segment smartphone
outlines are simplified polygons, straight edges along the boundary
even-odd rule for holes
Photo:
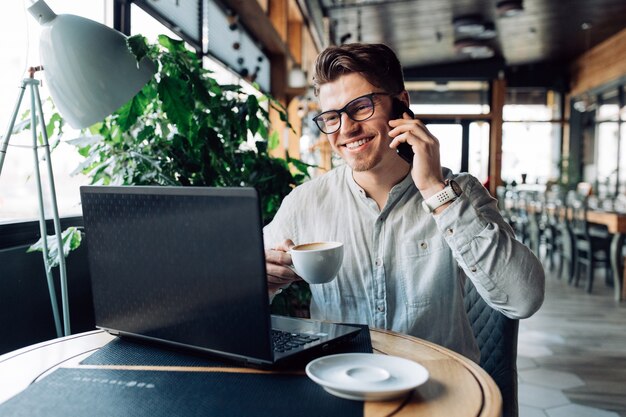
[[[410,115],[413,119],[414,114],[407,105],[403,103],[400,99],[394,98],[392,104],[392,119],[399,119],[403,118],[403,114],[406,113]],[[401,143],[396,150],[399,156],[401,157],[410,164],[413,162],[413,158],[414,154],[412,148],[409,144],[405,143]]]

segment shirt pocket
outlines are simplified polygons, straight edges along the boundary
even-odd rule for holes
[[[434,297],[440,297],[444,294],[447,280],[445,276],[449,274],[446,260],[450,255],[445,241],[442,236],[437,236],[405,243],[401,247],[401,284],[402,296],[407,307],[412,308],[419,308],[429,304]]]

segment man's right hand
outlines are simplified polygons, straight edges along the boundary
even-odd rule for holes
[[[278,290],[287,286],[291,283],[302,279],[292,268],[292,260],[288,251],[294,246],[294,242],[290,240],[286,240],[270,249],[265,251],[267,277],[268,283],[268,287],[270,294],[274,294]]]

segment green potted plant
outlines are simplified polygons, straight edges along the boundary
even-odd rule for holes
[[[157,72],[151,81],[132,99],[103,121],[88,128],[79,138],[69,141],[85,159],[76,171],[87,175],[93,184],[112,185],[245,186],[256,187],[261,197],[263,218],[266,225],[272,219],[285,195],[294,187],[306,179],[309,165],[288,156],[284,159],[271,157],[268,151],[279,144],[278,132],[269,133],[269,108],[276,110],[284,122],[288,123],[284,107],[267,95],[259,97],[243,92],[239,85],[220,85],[202,65],[195,53],[186,49],[184,43],[163,35],[159,36],[157,44],[149,44],[143,36],[138,35],[128,38],[128,45],[138,61],[146,56],[156,64]],[[276,301],[275,312],[296,315],[301,302],[293,304],[283,302],[283,298],[307,299],[307,289],[297,286]],[[49,132],[63,133],[63,120],[54,115],[48,126]]]

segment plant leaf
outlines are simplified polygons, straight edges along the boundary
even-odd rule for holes
[[[77,147],[82,147],[92,145],[99,142],[104,138],[100,135],[83,135],[85,136],[80,136],[76,138],[67,140],[66,143]]]
[[[128,130],[134,125],[139,117],[144,113],[147,103],[145,96],[143,91],[139,91],[136,95],[119,109],[116,112],[118,116],[118,122],[121,129]]]
[[[134,35],[127,38],[126,42],[128,47],[133,54],[136,58],[138,64],[147,54],[148,56],[149,48],[147,40],[144,36],[140,35]]]
[[[280,144],[280,136],[277,130],[274,130],[269,136],[268,143],[268,147],[271,151],[272,150],[276,149]]]
[[[76,227],[70,227],[62,232],[63,257],[67,257],[72,250],[74,250],[80,246],[82,239],[82,232]],[[50,235],[45,237],[48,250],[48,272],[52,268],[58,266],[60,262],[60,256],[58,242],[55,235]],[[40,238],[36,243],[30,246],[27,252],[43,251],[43,238]]]
[[[167,115],[178,128],[181,133],[188,132],[191,118],[194,108],[192,99],[187,94],[187,86],[182,80],[169,77],[165,77],[160,80],[158,90],[159,96],[162,102],[163,109]]]

